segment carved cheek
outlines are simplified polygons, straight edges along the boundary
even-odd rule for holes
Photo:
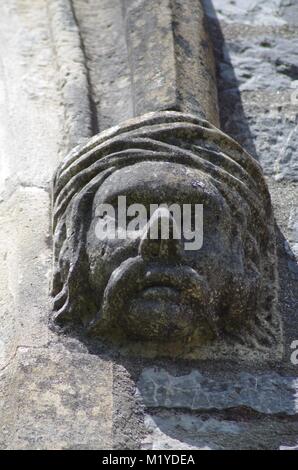
[[[86,251],[88,257],[90,270],[89,271],[89,276],[92,287],[98,291],[104,289],[111,275],[118,267],[122,263],[128,258],[136,256],[138,243],[135,239],[130,239],[98,240],[94,235],[94,233],[89,233]]]

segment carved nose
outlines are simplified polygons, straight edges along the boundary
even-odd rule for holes
[[[158,208],[153,214],[146,226],[139,245],[139,253],[143,259],[151,260],[163,258],[164,259],[180,259],[183,252],[183,248],[181,240],[181,233],[179,230],[175,220],[167,208]]]

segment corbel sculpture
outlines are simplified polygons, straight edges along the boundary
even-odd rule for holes
[[[135,117],[95,136],[87,143],[74,149],[60,165],[55,175],[53,195],[54,265],[52,293],[54,300],[54,321],[74,329],[79,328],[94,337],[107,338],[119,347],[136,354],[190,358],[276,356],[281,352],[281,327],[277,307],[277,283],[275,226],[269,194],[260,165],[232,139],[218,129],[214,72],[207,34],[204,29],[202,9],[199,2],[184,2],[184,7],[195,8],[187,25],[181,13],[169,26],[167,33],[172,34],[171,50],[165,50],[166,54],[175,53],[174,67],[160,63],[158,72],[164,81],[157,92],[153,82],[141,83],[139,70],[142,66],[146,77],[156,65],[151,48],[147,55],[139,49],[138,32],[132,25],[133,15],[143,15],[143,22],[149,21],[151,9],[141,12],[133,1],[126,11],[128,44],[133,58],[131,66],[134,85]],[[97,211],[98,205],[109,204],[114,208],[116,219],[119,197],[125,197],[127,205],[142,204],[150,215],[139,231],[124,238],[108,236],[103,240],[96,236],[96,227],[108,216]],[[171,211],[148,211],[150,204],[203,205],[203,243],[199,249],[186,250],[184,240],[173,237],[176,222]],[[166,218],[172,234],[166,239],[150,239],[150,229]],[[155,36],[151,34],[146,43],[150,49]],[[122,228],[118,218],[114,226],[119,233]],[[170,7],[165,11],[174,14]]]

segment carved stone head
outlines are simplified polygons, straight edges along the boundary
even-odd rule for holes
[[[208,123],[193,116],[175,112],[162,112],[145,115],[103,132],[69,154],[57,171],[54,183],[54,273],[53,278],[54,320],[74,328],[81,327],[94,336],[109,338],[123,348],[146,355],[155,354],[193,358],[240,356],[260,354],[267,357],[280,353],[281,338],[279,317],[275,307],[277,293],[275,241],[275,229],[270,198],[259,164],[233,140]],[[176,221],[170,210],[149,211],[151,204],[184,205],[203,205],[203,243],[200,249],[186,249],[183,238],[151,239],[149,235],[152,228],[166,218],[173,235]],[[97,212],[98,205],[109,204],[115,208],[116,219],[119,198],[124,196],[127,205],[140,204],[148,208],[148,217],[141,229],[125,238],[109,237],[102,239],[96,235],[97,220],[106,216]],[[117,220],[116,229],[122,231],[121,221]]]

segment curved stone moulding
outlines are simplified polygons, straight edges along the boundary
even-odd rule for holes
[[[54,321],[95,337],[108,338],[126,353],[190,358],[229,357],[247,359],[258,357],[271,360],[282,356],[282,338],[280,317],[276,309],[277,287],[275,228],[269,193],[259,164],[232,139],[206,121],[181,112],[166,111],[147,114],[125,122],[91,138],[87,144],[74,149],[60,165],[55,175],[53,193],[54,265],[52,291],[54,302]],[[130,202],[153,203],[204,204],[204,240],[202,249],[193,251],[173,250],[176,254],[154,257],[148,247],[144,250],[140,239],[99,241],[95,235],[96,206],[103,201],[115,201],[118,195],[128,195]]]
[[[46,0],[47,9],[49,20],[49,24],[57,70],[58,86],[64,109],[63,123],[65,139],[61,146],[68,151],[80,143],[91,137],[94,133],[98,132],[96,117],[93,111],[92,89],[90,81],[89,72],[87,66],[84,48],[79,27],[77,23],[72,1],[68,0]]]

